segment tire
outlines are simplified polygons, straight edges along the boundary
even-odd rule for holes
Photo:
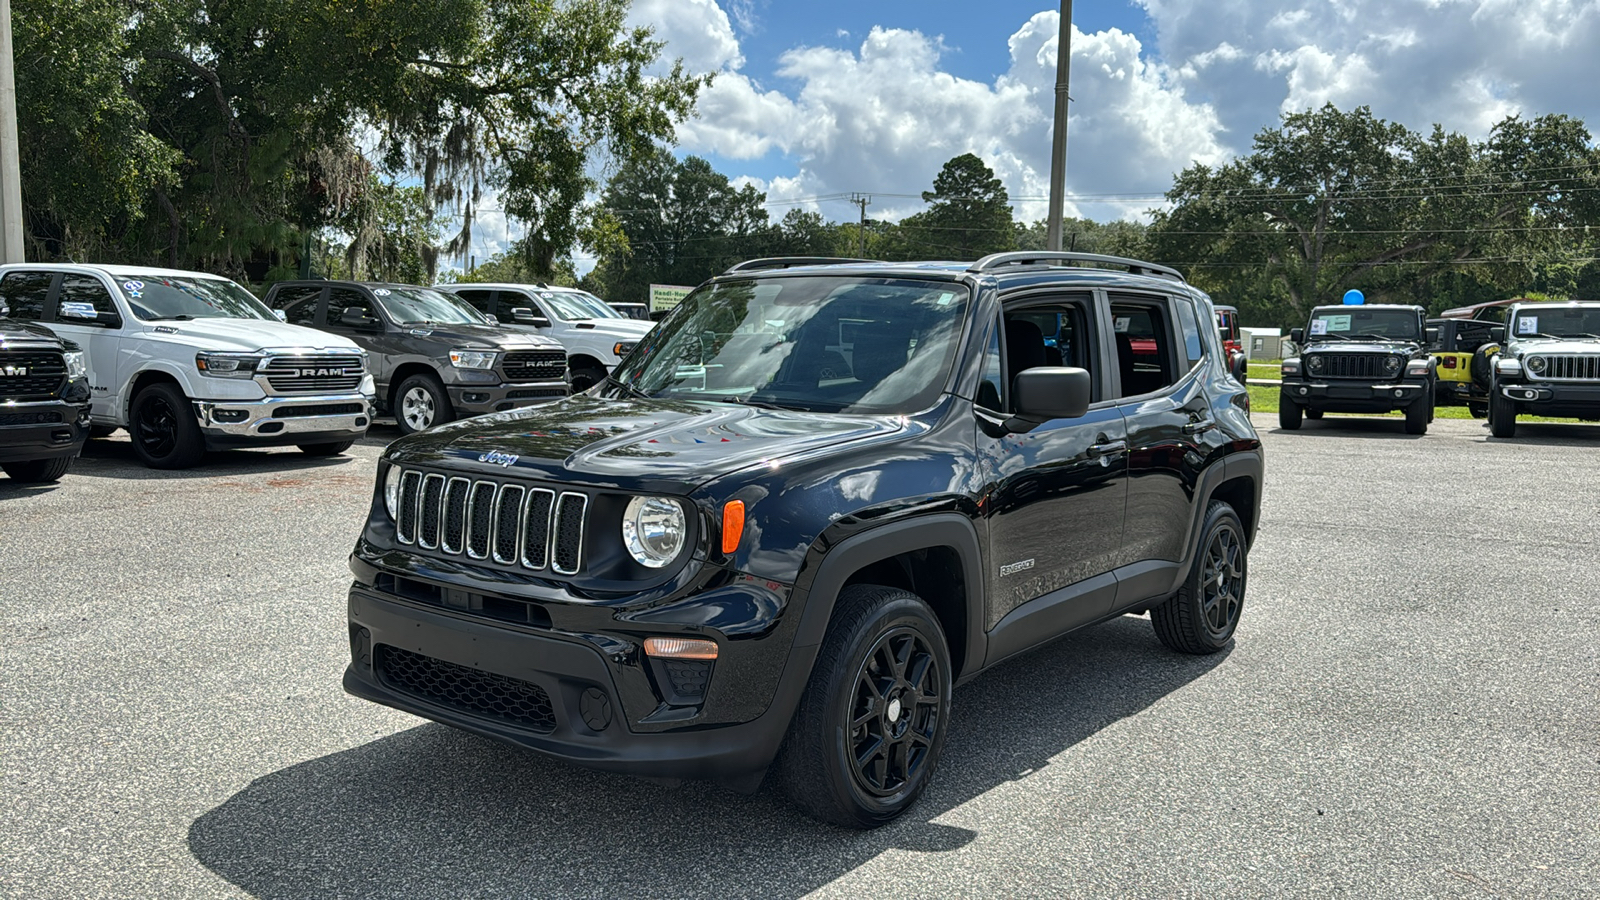
[[[840,594],[831,622],[775,765],[784,793],[805,813],[824,822],[851,828],[873,828],[894,820],[917,800],[932,777],[949,726],[952,668],[943,631],[929,607],[913,593],[875,585],[851,585]],[[880,749],[861,766],[855,763],[876,741]]]
[[[573,369],[571,373],[571,393],[576,393],[587,390],[605,379],[608,375],[604,369],[595,367]]]
[[[1488,405],[1488,422],[1491,434],[1498,438],[1514,438],[1516,431],[1516,407],[1514,402],[1504,397],[1500,391],[1500,386],[1497,381],[1492,387]]]
[[[1286,430],[1297,430],[1301,428],[1304,411],[1299,405],[1286,399],[1280,399],[1279,417],[1280,427]]]
[[[1169,649],[1190,654],[1210,654],[1222,650],[1232,638],[1242,612],[1248,576],[1248,548],[1240,519],[1232,507],[1223,501],[1212,501],[1208,507],[1192,569],[1180,589],[1163,603],[1150,610],[1151,622],[1158,637]]]
[[[58,457],[52,459],[10,462],[0,466],[13,481],[29,484],[52,483],[57,481],[66,474],[71,465],[72,457]]]
[[[147,466],[158,469],[180,469],[192,467],[203,459],[205,452],[204,440],[189,400],[176,385],[168,382],[158,382],[141,390],[132,401],[128,428],[135,451]]]
[[[299,449],[307,456],[316,457],[326,457],[335,456],[343,453],[353,446],[354,440],[344,441],[298,445]]]
[[[1488,406],[1486,402],[1468,402],[1467,407],[1470,415],[1476,419],[1482,419],[1487,417],[1488,413]]]
[[[419,373],[407,377],[396,390],[393,413],[400,431],[407,436],[454,420],[455,414],[447,392],[439,378],[429,373]]]
[[[94,439],[101,439],[109,437],[119,430],[117,426],[91,425],[89,432],[89,438]]]
[[[1426,435],[1432,416],[1433,406],[1431,392],[1425,391],[1423,395],[1406,407],[1405,414],[1405,430],[1408,435]]]
[[[1493,364],[1501,349],[1500,344],[1486,343],[1477,348],[1473,353],[1469,363],[1469,373],[1473,382],[1486,391],[1492,387],[1493,377]]]
[[[1314,421],[1319,421],[1323,419],[1325,410],[1316,409],[1305,409],[1304,414],[1305,418]]]

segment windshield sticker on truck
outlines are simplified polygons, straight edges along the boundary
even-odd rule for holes
[[[1352,324],[1352,316],[1348,315],[1335,315],[1326,318],[1329,332],[1341,332],[1350,331]]]
[[[1314,336],[1320,336],[1327,334],[1327,320],[1323,319],[1314,319],[1310,324],[1310,334]]]
[[[1518,320],[1517,334],[1522,335],[1535,334],[1539,333],[1537,316],[1522,316]]]
[[[123,287],[131,299],[136,299],[142,297],[142,291],[145,286],[144,282],[136,280],[130,280],[123,283]]]
[[[1127,333],[1131,324],[1131,317],[1127,316],[1114,317],[1114,329],[1116,333]]]
[[[392,293],[387,289],[378,288],[373,290],[374,295],[382,297],[383,296],[388,296]]]

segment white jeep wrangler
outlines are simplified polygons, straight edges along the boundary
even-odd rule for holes
[[[208,449],[298,445],[307,455],[324,456],[341,453],[365,433],[372,417],[374,386],[363,352],[350,339],[281,322],[267,307],[234,281],[210,274],[140,267],[51,264],[0,265],[0,293],[15,318],[40,322],[85,350],[92,400],[92,433],[102,437],[120,427],[129,430],[136,453],[153,468],[185,468],[199,463]]]

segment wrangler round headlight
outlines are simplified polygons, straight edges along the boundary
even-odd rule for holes
[[[634,497],[627,505],[622,522],[623,539],[631,556],[640,564],[648,568],[661,568],[672,562],[680,553],[685,545],[687,526],[685,515],[680,504],[667,497]]]
[[[1401,357],[1395,356],[1390,356],[1385,359],[1384,366],[1386,373],[1393,374],[1400,370],[1402,363]]]
[[[1531,356],[1526,359],[1525,364],[1529,372],[1536,374],[1541,374],[1547,369],[1547,363],[1545,358],[1540,356]]]
[[[1306,359],[1305,364],[1307,371],[1314,374],[1320,373],[1323,370],[1325,362],[1321,356],[1311,356]]]
[[[391,519],[398,520],[398,515],[402,470],[398,465],[390,465],[387,470],[384,482],[384,500],[386,509]]]

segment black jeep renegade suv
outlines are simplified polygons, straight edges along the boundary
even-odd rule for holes
[[[963,265],[765,260],[742,264],[698,288],[595,389],[541,408],[493,414],[395,441],[381,460],[369,520],[351,558],[349,693],[580,764],[648,776],[708,778],[752,790],[771,766],[797,804],[818,818],[855,827],[882,824],[905,810],[926,786],[949,728],[951,686],[1062,634],[1118,615],[1149,610],[1159,640],[1179,652],[1213,653],[1231,640],[1245,596],[1247,550],[1258,520],[1263,460],[1243,387],[1228,375],[1210,300],[1169,269],[1140,261],[1062,253],[1007,253]]]

